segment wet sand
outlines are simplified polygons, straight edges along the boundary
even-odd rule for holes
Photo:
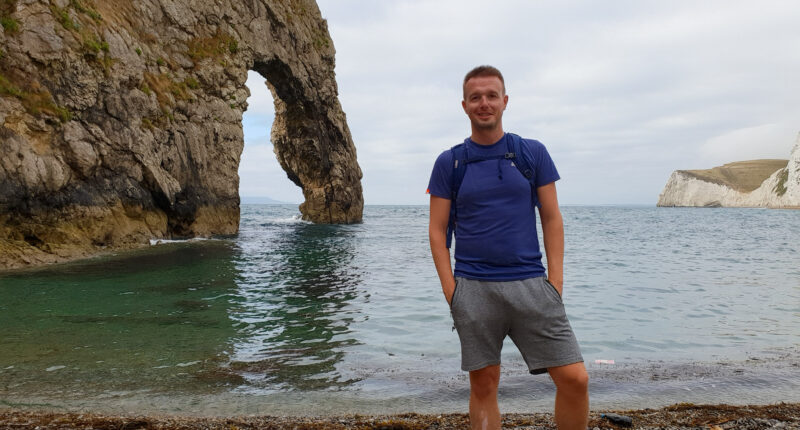
[[[90,429],[221,429],[452,429],[468,429],[468,418],[466,414],[444,414],[440,415],[404,414],[377,416],[354,415],[317,417],[273,416],[210,417],[138,416],[114,416],[89,413],[69,413],[12,409],[0,410],[0,429]],[[800,403],[783,403],[768,405],[733,406],[729,405],[697,405],[683,403],[656,409],[646,409],[623,411],[592,411],[588,428],[625,428],[608,422],[601,414],[612,412],[633,418],[633,428],[662,429],[681,429],[700,428],[716,430],[721,429],[765,429],[769,428],[800,429]],[[503,429],[555,429],[552,414],[546,413],[530,414],[504,414],[503,419]]]

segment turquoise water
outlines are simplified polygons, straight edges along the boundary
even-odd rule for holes
[[[465,411],[468,379],[459,369],[458,341],[431,262],[427,242],[427,207],[367,206],[363,224],[342,226],[313,225],[299,220],[294,206],[246,205],[242,208],[241,233],[232,239],[162,243],[143,250],[67,264],[0,275],[0,405],[126,412],[158,412],[196,414],[301,414]],[[563,208],[566,232],[566,305],[590,372],[592,400],[595,407],[642,407],[686,401],[742,403],[800,401],[800,384],[795,376],[800,360],[800,211],[567,206]],[[552,403],[552,387],[546,376],[527,376],[520,355],[509,341],[504,349],[500,402],[504,411],[547,410]],[[595,364],[597,359],[614,360],[614,364]]]

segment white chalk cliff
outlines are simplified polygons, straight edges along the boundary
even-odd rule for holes
[[[758,160],[732,163],[706,170],[678,170],[672,173],[659,197],[657,206],[668,207],[743,207],[800,208],[800,133],[791,152],[790,160]]]

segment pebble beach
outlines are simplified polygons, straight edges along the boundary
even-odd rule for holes
[[[175,416],[114,416],[89,413],[72,413],[9,409],[0,411],[0,429],[35,429],[39,430],[60,429],[178,429],[182,430],[209,429],[395,429],[468,429],[468,416],[464,414],[437,414],[357,415],[314,417],[280,416],[199,417]],[[589,429],[611,429],[626,428],[649,429],[743,429],[747,430],[764,429],[800,429],[800,403],[782,403],[767,405],[699,405],[684,403],[656,409],[645,409],[621,411],[591,411]],[[503,429],[556,429],[551,413],[538,413],[534,414],[503,414]],[[611,423],[604,415],[611,412],[631,418],[632,428]]]

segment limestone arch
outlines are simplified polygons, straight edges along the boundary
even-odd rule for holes
[[[335,76],[335,48],[315,0],[263,0],[199,2],[187,0],[143,0],[134,2],[94,2],[90,9],[73,2],[11,2],[2,14],[19,23],[19,31],[0,32],[0,73],[9,90],[0,95],[0,139],[5,149],[0,166],[0,268],[52,263],[111,250],[145,246],[153,239],[222,236],[238,233],[240,210],[238,166],[244,143],[241,123],[246,98],[244,86],[249,69],[258,72],[271,83],[276,111],[272,135],[278,161],[291,179],[301,187],[305,201],[299,208],[305,219],[320,223],[353,223],[362,220],[363,199],[356,151],[339,102]]]
[[[251,69],[266,79],[266,84],[273,96],[275,115],[271,132],[271,138],[277,160],[291,181],[301,188],[305,201],[299,206],[303,218],[317,223],[352,223],[362,221],[363,199],[360,181],[362,174],[356,160],[355,148],[342,111],[335,94],[324,94],[319,90],[325,86],[309,85],[308,76],[298,76],[291,66],[276,57],[255,61]]]

